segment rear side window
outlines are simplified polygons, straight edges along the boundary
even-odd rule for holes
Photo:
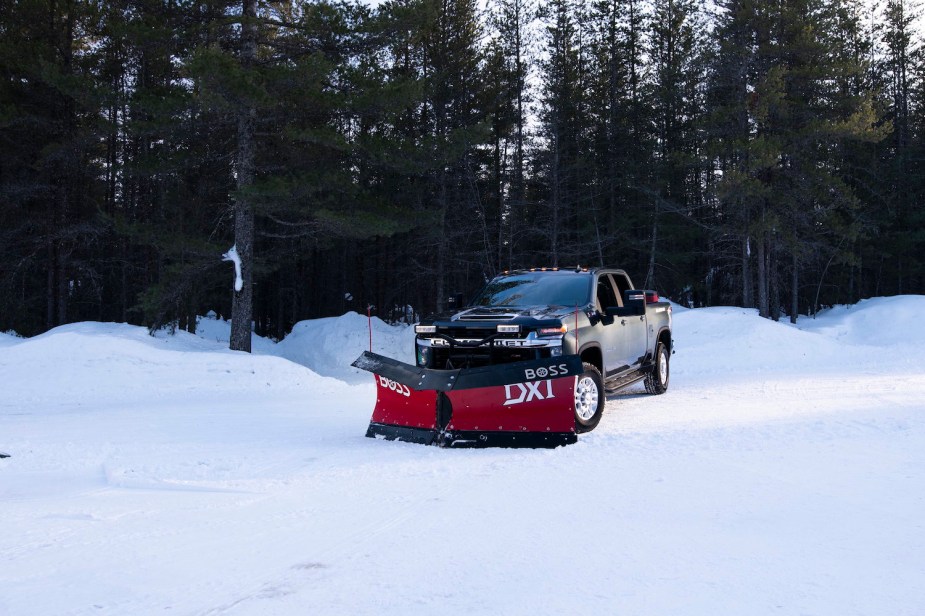
[[[625,293],[627,290],[631,290],[630,282],[628,278],[625,274],[616,273],[612,275],[617,287],[617,292],[620,298],[625,297]]]
[[[488,307],[497,306],[537,306],[541,305],[570,306],[584,306],[590,302],[591,273],[548,273],[532,272],[498,277],[491,281],[473,301],[471,305]]]

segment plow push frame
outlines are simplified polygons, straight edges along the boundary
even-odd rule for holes
[[[552,448],[577,442],[575,427],[575,383],[583,368],[579,356],[571,355],[469,368],[442,370],[419,367],[370,352],[365,352],[351,365],[374,374],[377,400],[366,436],[446,447],[515,447]]]

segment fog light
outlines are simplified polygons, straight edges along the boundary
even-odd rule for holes
[[[429,334],[436,333],[437,329],[436,325],[415,325],[415,334]]]
[[[496,328],[498,333],[520,333],[521,329],[520,325],[503,324],[499,324]]]

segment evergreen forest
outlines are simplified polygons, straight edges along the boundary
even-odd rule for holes
[[[573,0],[390,0],[374,6],[362,2],[231,0],[0,0],[0,330],[32,336],[62,324],[92,319],[195,330],[196,316],[211,310],[233,321],[231,348],[250,350],[250,331],[279,340],[299,320],[358,311],[398,323],[444,307],[449,296],[470,295],[493,276],[513,268],[617,266],[626,270],[636,284],[688,306],[739,305],[779,321],[872,296],[925,292],[925,73],[919,7],[915,0]]]

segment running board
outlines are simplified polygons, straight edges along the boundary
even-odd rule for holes
[[[619,377],[613,377],[604,382],[605,393],[612,394],[628,386],[644,379],[648,375],[644,370],[637,370]]]

